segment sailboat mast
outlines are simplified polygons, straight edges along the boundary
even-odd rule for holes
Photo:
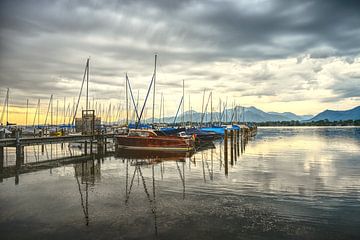
[[[219,126],[221,126],[221,122],[222,118],[221,120],[222,116],[222,105],[221,98],[219,98]]]
[[[154,124],[154,119],[155,103],[156,89],[155,85],[156,87],[156,70],[157,58],[157,54],[155,54],[155,61],[154,72],[153,93],[153,102],[152,117],[152,124]]]
[[[201,123],[200,127],[202,127],[202,120],[204,112],[204,105],[205,93],[205,89],[204,89],[202,102],[202,106],[201,119]]]
[[[137,92],[137,96],[136,109],[140,108],[139,107],[139,89]],[[134,109],[134,120],[135,124],[137,121],[135,119],[136,118],[135,115],[135,111]]]
[[[86,111],[89,110],[88,94],[89,80],[89,57],[87,60],[87,79],[86,94]]]
[[[165,109],[165,105],[164,96],[163,98],[163,107],[162,105],[163,109],[162,111],[163,117],[163,123],[165,123],[164,119]]]
[[[211,127],[212,125],[212,92],[209,94],[211,95],[210,100],[210,117]]]
[[[191,113],[192,115],[191,110],[190,99],[190,95],[189,93],[189,99],[188,97],[189,102],[189,106],[188,104],[189,107],[188,109],[191,116]],[[192,127],[192,122],[190,118],[190,127]]]
[[[59,109],[58,108],[59,104],[59,100],[57,98],[56,111],[56,126],[58,123],[58,119]]]
[[[185,104],[185,93],[184,88],[185,90],[184,83],[184,79],[183,81],[183,85],[182,89],[183,97],[182,112],[182,119],[183,127],[185,127],[185,118],[184,114]]]
[[[63,110],[63,121],[65,125],[65,123],[66,119],[65,121],[66,115],[65,117],[66,113],[65,111],[66,105],[66,97],[64,97],[64,101],[63,105],[64,103]]]
[[[128,85],[127,81],[128,81],[127,73],[126,72],[125,85],[125,89],[126,105],[126,126],[128,126],[129,122],[129,111],[128,96]]]
[[[40,98],[38,101],[38,128],[40,125],[40,112],[41,110],[40,105],[41,107]]]
[[[163,93],[161,93],[160,106],[159,119],[159,123],[161,123],[162,115],[163,106],[162,108],[163,105]]]
[[[28,122],[28,111],[29,99],[27,99],[26,113],[26,121],[25,126],[27,126]]]
[[[50,122],[52,126],[53,124],[53,100],[51,97],[51,121]]]
[[[190,107],[190,124],[192,127],[192,107]]]
[[[7,114],[6,121],[6,127],[9,123],[9,88],[7,89],[6,104],[6,109],[7,107],[6,116]]]

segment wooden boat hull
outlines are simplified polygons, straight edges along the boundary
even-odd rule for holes
[[[163,137],[164,136],[158,137],[149,137],[143,138],[145,137],[129,136],[120,136],[122,135],[116,137],[116,146],[119,148],[139,150],[154,151],[163,151],[180,152],[184,152],[191,151],[194,147],[194,142],[192,139],[176,137],[169,136]]]

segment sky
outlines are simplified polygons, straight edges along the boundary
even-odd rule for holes
[[[316,114],[326,109],[345,110],[360,105],[360,1],[310,0],[295,1],[289,0],[210,0],[206,1],[132,0],[87,1],[3,0],[0,4],[0,99],[3,103],[8,87],[10,90],[10,105],[12,121],[24,122],[26,102],[29,98],[29,119],[34,114],[37,102],[41,98],[41,114],[46,113],[51,93],[61,114],[65,100],[65,110],[78,98],[86,61],[90,56],[90,81],[89,86],[90,98],[107,110],[111,102],[113,108],[124,109],[124,73],[128,73],[135,97],[139,91],[140,106],[144,100],[154,69],[154,55],[158,53],[156,85],[156,115],[159,108],[161,93],[165,96],[165,115],[174,115],[182,95],[182,81],[185,81],[185,109],[189,108],[189,95],[192,109],[201,111],[203,92],[212,93],[216,108],[220,98],[223,102],[228,101],[228,105],[254,106],[265,111],[292,112],[299,114]],[[151,116],[152,97],[147,104],[147,117]],[[84,106],[84,95],[80,104]]]

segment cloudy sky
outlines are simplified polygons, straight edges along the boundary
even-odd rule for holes
[[[65,97],[71,100],[78,95],[86,60],[90,56],[90,96],[97,101],[106,101],[116,104],[124,101],[124,76],[127,71],[135,93],[138,89],[143,100],[154,69],[154,54],[158,53],[157,94],[163,92],[166,104],[166,114],[173,115],[182,95],[181,82],[185,79],[186,95],[191,94],[191,104],[194,109],[201,110],[202,90],[212,91],[215,99],[246,106],[255,106],[265,111],[291,111],[298,114],[314,114],[326,109],[348,109],[360,104],[360,5],[359,1],[305,0],[301,1],[281,0],[247,0],[171,1],[167,0],[77,1],[30,1],[4,1],[0,1],[0,92],[1,102],[5,97],[6,88],[10,88],[12,108],[25,106],[27,97],[31,106],[35,106],[39,97],[45,105],[51,93],[60,101]]]

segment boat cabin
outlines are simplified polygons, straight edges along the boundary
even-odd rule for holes
[[[154,131],[150,130],[138,129],[130,129],[129,134],[128,132],[128,136],[135,137],[156,137],[157,135]]]

